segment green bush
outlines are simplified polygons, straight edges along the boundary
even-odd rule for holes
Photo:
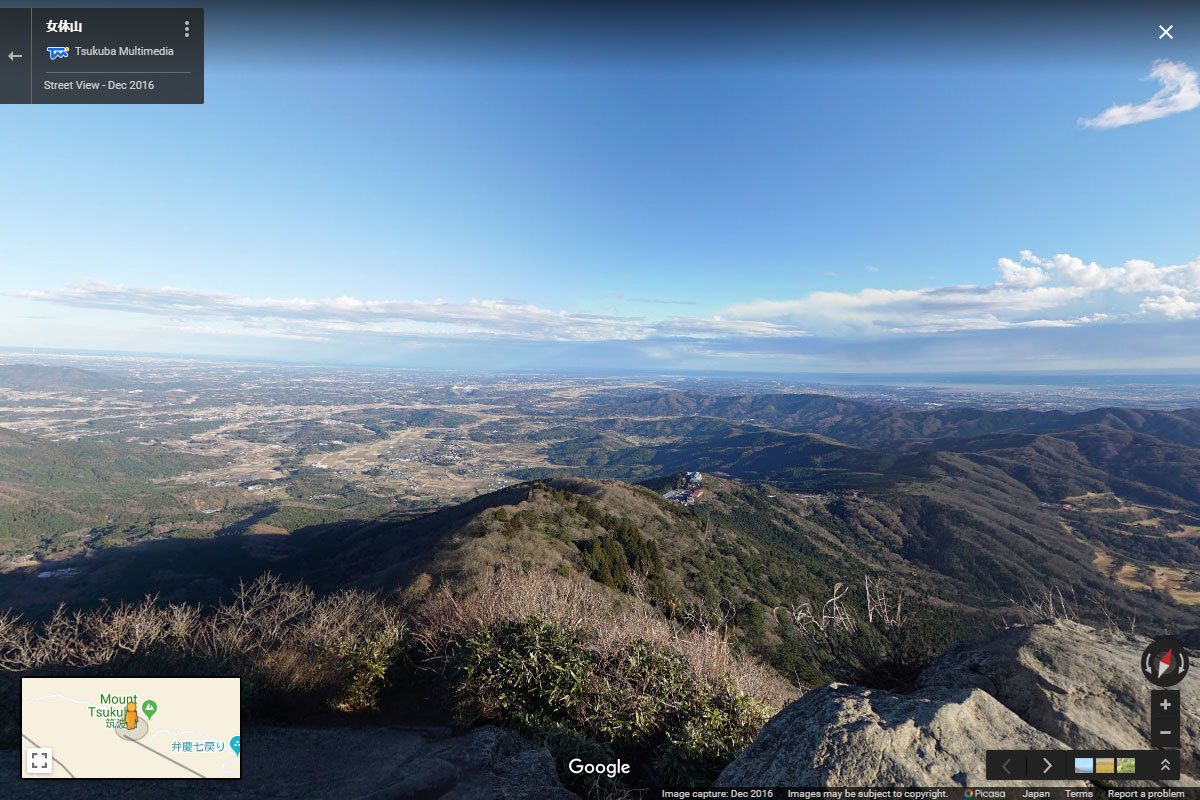
[[[377,708],[379,691],[389,684],[388,673],[402,652],[402,631],[394,628],[384,628],[372,634],[361,638],[341,640],[323,652],[324,659],[331,661],[335,671],[342,676],[337,684],[341,687],[332,704],[342,711],[363,711]]]
[[[460,713],[470,722],[488,722],[509,727],[547,746],[558,760],[560,774],[568,783],[575,778],[565,767],[572,757],[607,760],[620,756],[631,763],[649,764],[664,782],[674,785],[706,785],[752,738],[770,715],[764,704],[736,690],[730,682],[706,683],[697,678],[683,654],[636,639],[613,652],[599,651],[583,632],[566,629],[535,617],[486,628],[461,643],[455,665],[455,689]],[[591,775],[574,789],[585,790],[596,780]]]
[[[593,579],[605,585],[626,593],[632,593],[635,589],[629,578],[630,571],[645,578],[645,588],[651,602],[660,607],[670,607],[676,602],[667,585],[664,566],[657,543],[644,537],[631,520],[614,516],[601,511],[581,498],[578,507],[587,511],[596,510],[596,514],[584,515],[598,522],[608,532],[593,539],[580,541],[578,545],[586,568]]]
[[[752,697],[737,692],[728,686],[706,698],[703,711],[685,721],[682,730],[671,735],[668,742],[658,748],[654,762],[655,772],[666,785],[700,786],[709,784],[732,759],[739,752],[752,741],[769,716],[764,706]]]

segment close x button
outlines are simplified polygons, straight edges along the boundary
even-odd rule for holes
[[[987,780],[1002,781],[1025,778],[1026,772],[1027,751],[988,750],[986,757],[986,776]]]

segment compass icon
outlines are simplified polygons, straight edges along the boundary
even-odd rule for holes
[[[1155,686],[1168,687],[1178,684],[1187,673],[1190,665],[1189,656],[1183,645],[1171,638],[1157,638],[1143,652],[1141,659],[1142,675]]]

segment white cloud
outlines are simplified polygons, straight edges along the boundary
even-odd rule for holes
[[[720,316],[705,319],[683,318],[677,317],[656,324],[655,330],[660,335],[697,337],[695,336],[721,337],[728,336],[751,337],[771,337],[806,336],[807,332],[789,324],[740,319],[725,319]]]
[[[733,306],[724,312],[726,316],[745,319],[786,320],[793,324],[809,324],[813,329],[847,333],[868,333],[912,331],[926,332],[995,329],[1008,327],[1057,324],[1054,320],[1034,319],[1012,319],[1012,317],[1062,306],[1082,293],[1069,287],[1027,287],[998,284],[994,286],[957,286],[908,290],[865,289],[858,292],[815,292],[804,298],[793,300],[760,301]]]
[[[1159,266],[1136,258],[1108,268],[1064,253],[1043,259],[1024,249],[1018,259],[1000,258],[996,264],[1002,280],[990,285],[963,285],[916,289],[866,289],[856,292],[817,291],[799,299],[758,301],[735,305],[722,312],[726,317],[781,322],[804,327],[816,334],[876,334],[906,332],[926,333],[1036,327],[1061,327],[1114,321],[1134,313],[1162,313],[1175,320],[1190,315],[1192,298],[1200,300],[1200,258],[1184,264]],[[1141,305],[1126,296],[1143,294]]]
[[[1146,313],[1160,313],[1170,319],[1178,320],[1192,318],[1200,315],[1200,302],[1190,301],[1179,295],[1162,295],[1157,297],[1147,297],[1141,302],[1140,309]]]
[[[1196,72],[1183,62],[1164,60],[1156,61],[1148,79],[1152,78],[1161,82],[1161,87],[1148,101],[1138,104],[1114,105],[1094,118],[1080,118],[1079,123],[1086,127],[1113,128],[1156,119],[1194,109],[1200,106],[1200,81]]]
[[[10,296],[70,306],[147,314],[194,322],[175,328],[205,335],[235,335],[321,341],[334,335],[364,334],[423,339],[538,341],[610,341],[646,339],[657,337],[704,338],[731,336],[803,336],[805,332],[790,325],[763,321],[679,316],[652,321],[642,317],[564,312],[512,300],[472,300],[464,302],[401,300],[364,300],[352,297],[324,298],[259,299],[173,287],[152,288],[117,285],[96,279],[59,289],[13,292]],[[243,328],[207,324],[212,320],[239,322]]]
[[[870,265],[866,267],[867,272],[877,273],[879,272],[879,268],[875,266],[871,265]]]
[[[127,286],[92,280],[57,289],[8,293],[13,297],[72,307],[141,314],[169,320],[173,330],[204,336],[239,336],[316,342],[379,337],[410,342],[531,342],[641,342],[651,346],[667,342],[705,343],[717,348],[741,341],[740,347],[793,349],[800,338],[840,337],[849,340],[881,336],[1108,325],[1156,316],[1169,323],[1200,316],[1200,258],[1181,264],[1160,266],[1137,258],[1109,267],[1064,253],[1043,259],[1024,249],[1016,258],[1003,257],[996,261],[999,280],[992,283],[912,288],[867,288],[857,291],[817,291],[798,298],[765,299],[735,304],[714,315],[632,316],[557,310],[522,301],[475,299],[463,302],[354,298],[255,298],[189,289]]]
[[[697,305],[696,301],[665,299],[637,298],[628,298],[629,302],[666,305]],[[617,293],[618,299],[623,298],[623,294]]]
[[[1026,260],[1056,274],[1071,285],[1091,290],[1110,290],[1123,293],[1174,291],[1185,292],[1200,291],[1200,257],[1185,264],[1159,267],[1149,261],[1131,258],[1119,266],[1103,267],[1094,262],[1085,263],[1082,259],[1066,254],[1059,254],[1050,259],[1040,259],[1030,254]]]
[[[1050,281],[1050,277],[1040,266],[1027,266],[1003,257],[998,260],[998,269],[1002,272],[1003,283],[1012,286],[1028,288]]]
[[[232,328],[224,328],[211,326],[189,325],[180,325],[175,327],[175,330],[203,335],[234,336],[291,340],[296,341],[328,341],[329,337],[263,329],[254,327]]]

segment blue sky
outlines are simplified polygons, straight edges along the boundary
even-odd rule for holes
[[[4,213],[0,222],[0,346],[133,350],[410,366],[854,371],[935,369],[1200,368],[1200,112],[1198,16],[1161,41],[1152,16],[1064,30],[1057,18],[1026,19],[1014,30],[979,19],[910,21],[905,27],[828,17],[817,27],[792,18],[732,31],[717,24],[645,37],[578,25],[521,31],[486,20],[468,32],[386,17],[362,27],[317,6],[282,22],[228,8],[207,11],[206,103],[202,106],[5,106]]]

